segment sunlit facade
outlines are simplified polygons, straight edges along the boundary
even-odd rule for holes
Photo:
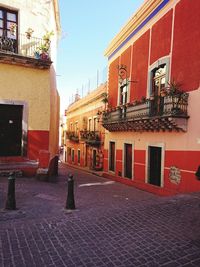
[[[200,5],[199,0],[147,0],[132,17],[112,41],[104,53],[108,58],[108,103],[110,107],[103,117],[103,125],[106,130],[104,150],[104,166],[105,176],[140,188],[148,191],[163,195],[196,191],[200,191],[200,183],[195,175],[200,163],[200,126],[199,121],[200,79],[199,75],[200,71],[200,19],[199,15]]]

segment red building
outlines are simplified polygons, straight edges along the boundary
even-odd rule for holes
[[[103,118],[103,125],[107,130],[104,148],[104,170],[107,177],[153,192],[164,195],[185,192],[200,191],[200,182],[195,175],[200,163],[200,128],[199,117],[200,85],[200,18],[199,14],[200,6],[200,0],[147,0],[116,36],[107,48],[105,54],[108,58],[109,71],[108,76],[108,88],[109,108]]]

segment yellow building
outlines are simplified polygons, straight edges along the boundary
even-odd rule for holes
[[[66,112],[67,124],[65,137],[64,144],[64,161],[68,163],[91,169],[102,170],[103,166],[103,149],[104,145],[105,131],[101,124],[101,114],[105,108],[105,104],[101,101],[106,99],[107,84],[105,82],[95,90],[83,98],[81,100],[77,98],[75,102],[69,106]]]
[[[28,0],[1,0],[0,5],[0,103],[0,162],[7,161],[40,160],[42,161],[42,153],[48,155],[42,165],[48,165],[48,159],[58,154],[59,104],[59,96],[56,85],[55,66],[52,62],[56,63],[56,58],[57,42],[60,31],[60,25],[58,4],[57,0],[52,1]]]

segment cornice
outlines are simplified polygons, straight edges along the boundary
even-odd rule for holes
[[[104,84],[99,87],[99,88],[92,92],[88,95],[86,97],[82,98],[76,102],[75,102],[68,107],[67,112],[67,113],[71,113],[74,112],[79,109],[89,105],[89,104],[94,103],[99,100],[102,99],[104,91],[105,93],[107,88],[107,83]]]
[[[59,7],[58,0],[53,0],[54,12],[55,16],[56,26],[58,34],[62,33],[61,32],[61,28],[60,17]]]
[[[129,20],[117,35],[116,35],[107,48],[104,53],[104,55],[108,57],[108,58],[113,56],[118,49],[124,45],[132,36],[132,35],[137,33],[141,28],[145,26],[145,25],[151,18],[159,12],[159,7],[161,8],[167,4],[170,0],[146,0],[142,6],[139,9]]]

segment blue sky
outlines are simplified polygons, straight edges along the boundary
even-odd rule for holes
[[[62,36],[59,44],[57,66],[57,85],[61,99],[61,115],[64,109],[68,106],[77,90],[81,96],[85,91],[86,89],[92,87],[91,83],[94,81],[97,74],[97,69],[101,73],[107,64],[107,58],[104,57],[104,51],[114,37],[128,20],[142,4],[145,0],[71,0],[59,0],[62,32]]]

